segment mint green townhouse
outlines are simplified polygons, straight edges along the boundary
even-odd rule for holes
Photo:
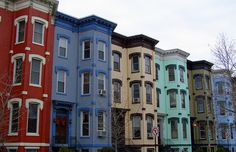
[[[157,110],[158,116],[158,124],[159,130],[158,145],[160,151],[166,151],[171,148],[175,152],[192,152],[191,145],[190,120],[189,97],[187,75],[187,58],[190,54],[179,49],[163,50],[157,47],[155,50],[156,81]]]

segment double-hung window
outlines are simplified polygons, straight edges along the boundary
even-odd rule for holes
[[[90,73],[88,72],[86,72],[82,74],[82,94],[84,95],[85,94],[89,94],[90,92]]]
[[[223,82],[219,82],[217,86],[218,88],[218,94],[221,95],[224,93],[224,83]]]
[[[150,74],[151,74],[151,57],[149,56],[145,56],[145,73]]]
[[[14,59],[14,68],[13,79],[13,83],[16,84],[20,84],[22,80],[22,70],[23,58],[22,57],[18,57]]]
[[[147,104],[151,104],[152,102],[152,86],[150,84],[146,84],[146,102]]]
[[[156,100],[157,104],[157,107],[160,107],[160,92],[158,88],[156,88],[156,98],[157,102]]]
[[[225,115],[225,110],[226,112],[225,107],[225,102],[223,101],[219,101],[219,102],[220,115]]]
[[[132,91],[133,103],[140,103],[140,84],[138,83],[134,83],[132,86]]]
[[[184,108],[186,107],[185,100],[185,92],[183,91],[180,92],[181,100],[181,107]]]
[[[98,90],[105,90],[105,75],[103,73],[99,73],[98,76]]]
[[[81,114],[81,126],[82,124],[81,129],[81,135],[84,136],[89,136],[90,132],[89,129],[90,125],[89,120],[90,122],[90,116],[88,111],[82,111]]]
[[[38,125],[39,121],[38,123],[39,119],[39,104],[34,102],[30,102],[29,104],[28,115],[28,122],[27,133],[39,134],[38,133]]]
[[[139,116],[133,116],[132,123],[132,130],[133,138],[141,138],[141,117]]]
[[[11,103],[10,116],[10,126],[9,126],[10,128],[9,133],[12,134],[16,134],[18,133],[18,129],[19,123],[18,125],[19,117],[19,102],[13,102]]]
[[[204,98],[202,97],[196,97],[197,107],[197,109],[198,113],[204,113]]]
[[[66,72],[64,71],[58,71],[57,74],[57,92],[60,93],[66,93]]]
[[[151,116],[147,116],[147,138],[152,138],[151,134],[152,135],[153,122],[153,118]]]
[[[105,131],[105,113],[103,112],[98,112],[98,130],[101,131]]]
[[[66,58],[67,56],[68,40],[66,38],[62,38],[62,36],[59,40],[59,45],[58,56],[61,57]]]
[[[132,72],[139,72],[139,55],[134,55],[132,58],[132,66],[131,64],[132,68]]]
[[[199,129],[200,139],[206,139],[206,124],[204,122],[200,122],[199,125]]]
[[[114,59],[113,66],[114,71],[120,71],[120,54],[116,53],[114,53],[113,56]]]
[[[170,108],[176,108],[176,104],[177,106],[176,101],[176,91],[175,90],[171,90],[170,89],[169,94]]]
[[[173,66],[169,66],[168,69],[168,73],[169,81],[175,81],[175,67]]]
[[[186,119],[182,119],[182,125],[183,129],[182,127],[183,131],[183,137],[184,139],[187,138],[187,120]]]
[[[25,19],[20,19],[22,20],[19,20],[17,24],[16,39],[16,43],[19,43],[24,42],[25,38],[25,33],[26,23]]]
[[[43,23],[40,21],[35,21],[34,26],[33,41],[35,43],[39,44],[43,44],[44,29],[44,23]]]
[[[41,84],[42,67],[42,63],[41,59],[36,58],[32,58],[31,67],[30,80],[30,84],[40,86]]]
[[[106,46],[104,42],[99,41],[98,44],[98,59],[103,60],[104,62],[105,58],[105,54]]]
[[[195,77],[195,89],[198,90],[202,89],[203,88],[202,81],[202,76],[199,75]]]
[[[90,59],[91,55],[91,50],[90,41],[88,40],[84,41],[83,42],[82,48],[83,52],[83,56],[82,54],[83,59]]]
[[[174,119],[172,119],[171,121],[170,119],[171,131],[171,138],[173,139],[177,139],[178,137],[178,120]]]
[[[221,138],[223,139],[227,139],[227,126],[225,125],[221,125]]]
[[[180,82],[184,83],[184,68],[182,67],[181,66],[179,70],[180,74]]]
[[[113,94],[114,100],[113,98],[114,102],[119,103],[121,102],[121,83],[117,81],[116,80],[113,84]]]
[[[205,76],[205,89],[209,89],[210,87],[210,80],[209,76]]]

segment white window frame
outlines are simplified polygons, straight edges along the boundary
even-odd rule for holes
[[[105,74],[101,73],[98,73],[98,78],[97,76],[98,80],[98,88],[99,86],[99,80],[102,80],[103,82],[103,84],[104,88],[103,86],[102,90],[106,90],[105,81]],[[99,78],[99,75],[103,76],[102,77],[102,79]],[[98,89],[100,90],[99,87]]]
[[[36,152],[39,152],[37,151],[41,148],[37,147],[24,147],[26,151],[24,152],[27,152],[27,150],[36,150]]]
[[[26,31],[26,27],[28,20],[28,16],[26,15],[21,16],[17,17],[14,21],[14,25],[16,26],[16,35],[15,44],[18,44],[26,42],[25,41],[26,32],[25,30],[24,36],[24,40],[19,42],[18,43],[19,31],[19,22],[24,20],[25,22],[25,29]]]
[[[48,21],[42,18],[34,16],[32,16],[32,18],[31,22],[33,25],[32,43],[38,45],[44,46],[44,41],[45,27],[47,30],[48,26]],[[42,40],[42,44],[40,43],[34,42],[34,36],[35,26],[35,22],[38,22],[43,24]]]
[[[45,61],[46,62],[44,57],[43,57],[39,55],[34,54],[30,54],[29,57],[29,62],[31,63],[30,68],[30,74],[29,85],[32,86],[37,87],[41,87],[42,79],[42,65],[45,65]],[[39,84],[35,84],[31,83],[31,77],[32,63],[32,59],[41,60],[40,69]]]
[[[18,147],[7,147],[7,151],[10,152],[10,150],[16,150],[16,152],[18,151]]]
[[[14,83],[15,82],[15,78],[16,66],[16,59],[21,58],[22,58],[22,64],[24,62],[25,58],[25,54],[23,53],[19,53],[14,55],[11,57],[11,63],[13,63],[14,67],[13,65],[13,86],[17,86],[22,84],[22,82],[20,83]],[[21,69],[23,70],[23,68]],[[23,75],[23,71],[22,72]]]
[[[98,114],[97,118],[98,122],[96,123],[98,123],[97,125],[97,129],[98,131],[105,131],[106,130],[105,127],[105,112],[103,111],[102,111],[98,112]],[[100,112],[101,114],[102,112],[103,120],[102,125],[103,123],[103,129],[101,130],[99,130],[99,127],[98,127],[99,121],[98,117]]]
[[[56,89],[57,93],[60,93],[65,94],[66,92],[66,88],[67,84],[66,79],[67,81],[67,75],[66,71],[62,70],[58,70],[60,71],[57,71],[57,78]],[[64,81],[63,79],[64,83],[64,88],[63,92],[59,92],[58,89],[59,75],[60,72],[62,72],[64,76],[63,75]]]
[[[27,115],[27,123],[26,132],[26,136],[39,136],[39,129],[40,113],[40,109],[42,112],[43,106],[43,101],[42,101],[38,99],[32,98],[28,98],[30,99],[26,99],[26,103]],[[36,128],[37,126],[36,130],[36,133],[32,133],[28,132],[28,124],[29,108],[29,104],[31,103],[37,103],[38,105],[37,119],[37,123]]]
[[[89,40],[84,40],[82,43],[82,60],[92,59],[91,58],[91,41]],[[90,46],[90,54],[89,58],[85,58],[85,52],[84,54],[85,48],[84,50],[85,44],[85,42],[89,42]]]
[[[81,128],[80,126],[81,130],[81,134],[80,132],[82,138],[83,137],[89,137],[90,135],[90,112],[88,111],[81,111],[80,115],[81,117],[81,121],[80,119],[81,123]],[[88,114],[88,135],[83,135],[83,122],[84,112],[87,112]]]
[[[105,61],[106,49],[106,43],[101,41],[98,41],[98,47],[97,45],[98,49],[98,59],[104,61]],[[99,52],[102,51],[104,54],[103,59],[100,59],[99,56]],[[102,44],[104,48],[105,49],[101,50],[99,50],[99,44]]]
[[[12,123],[11,125],[12,121],[12,110],[13,106],[12,108],[12,103],[18,102],[19,106],[19,111],[20,113],[20,109],[22,105],[22,99],[18,98],[13,98],[9,100],[7,104],[8,109],[10,110],[9,125],[8,136],[18,136],[18,131],[17,133],[13,133],[12,134],[11,129]]]
[[[62,58],[67,58],[68,50],[68,39],[63,37],[61,37],[60,36],[59,40],[58,44],[59,42],[58,49],[58,56]],[[65,56],[61,56],[60,53],[60,48],[62,39],[63,41],[64,39],[66,44],[65,49],[66,49],[65,52]]]
[[[86,95],[90,94],[91,90],[90,89],[91,77],[90,72],[84,72],[83,74],[82,72],[81,79],[81,93],[82,95]],[[84,75],[85,73],[89,73],[89,92],[88,93],[84,93],[83,88],[84,90]]]

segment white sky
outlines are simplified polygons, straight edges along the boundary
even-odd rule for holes
[[[115,31],[126,36],[141,34],[147,35],[160,41],[156,46],[165,49],[179,48],[180,49],[190,53],[189,60],[207,60],[213,62],[213,57],[210,50],[214,45],[219,33],[224,33],[231,39],[236,39],[236,0],[59,0],[59,11],[75,17],[82,18],[93,14],[114,22],[118,24]]]

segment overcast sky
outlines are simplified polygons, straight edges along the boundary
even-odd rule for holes
[[[63,12],[69,15],[80,18],[88,16],[93,14],[114,22],[118,24],[115,31],[121,34],[128,36],[142,34],[149,36],[160,41],[156,46],[165,49],[169,49],[178,48],[190,53],[189,60],[207,60],[213,62],[214,60],[210,50],[214,45],[219,33],[225,33],[230,38],[236,40],[236,0],[59,0],[59,11]]]

